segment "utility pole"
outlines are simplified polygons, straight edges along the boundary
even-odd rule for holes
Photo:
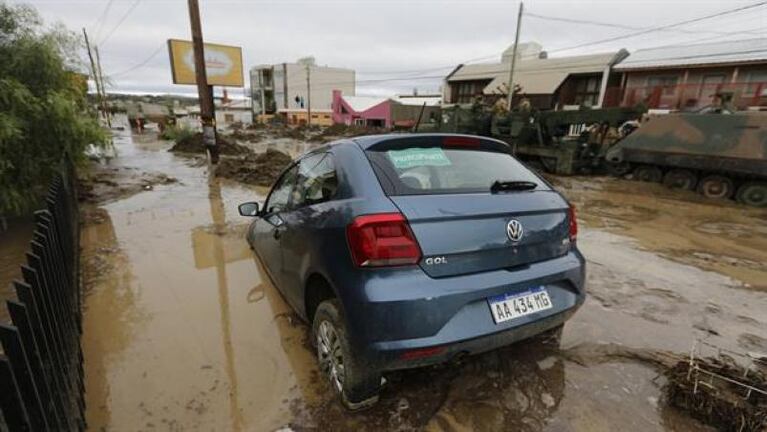
[[[310,70],[311,66],[310,62],[306,62],[306,69],[307,91],[307,125],[311,127],[311,96],[310,75]]]
[[[212,86],[208,85],[207,80],[204,53],[203,35],[202,34],[198,0],[188,0],[188,4],[190,19],[195,65],[196,79],[200,104],[200,109],[202,128],[203,143],[206,147],[210,155],[211,163],[217,164],[219,160],[219,150],[216,138],[213,92]]]
[[[508,99],[507,104],[508,111],[512,111],[512,101],[514,89],[513,78],[514,74],[518,48],[522,20],[523,8],[523,4],[524,3],[520,2],[517,20],[515,40],[513,50],[513,56],[511,62],[508,83]]]
[[[111,130],[111,121],[107,103],[107,97],[104,82],[102,70],[100,62],[100,58],[98,48],[97,46],[94,46],[94,49],[96,57],[96,63],[98,76],[98,80],[100,84],[101,88],[102,102],[102,109],[106,118],[107,124]]]
[[[102,115],[105,114],[103,110],[104,105],[101,90],[101,88],[95,62],[90,47],[88,36],[85,28],[83,28],[83,32],[86,46],[90,62],[92,74],[96,88],[97,93],[98,105],[102,111]]]

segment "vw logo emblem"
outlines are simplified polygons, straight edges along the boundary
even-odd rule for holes
[[[518,221],[513,219],[508,222],[506,228],[507,236],[512,242],[516,242],[520,241],[523,236],[523,229],[522,224]]]

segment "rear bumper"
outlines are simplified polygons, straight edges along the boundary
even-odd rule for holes
[[[405,349],[390,345],[386,346],[378,346],[376,351],[376,359],[382,371],[386,371],[415,368],[443,363],[464,355],[473,355],[497,349],[532,337],[563,324],[571,317],[582,303],[578,304],[572,308],[563,312],[520,326],[468,340],[444,344],[435,344],[430,346],[445,348],[437,354],[418,359],[402,359],[401,356],[413,348]],[[428,345],[421,348],[428,348]]]
[[[470,275],[435,279],[427,276],[420,268],[392,270],[389,275],[379,271],[367,273],[363,279],[342,286],[359,288],[350,290],[342,295],[350,339],[370,363],[383,370],[410,368],[445,361],[460,353],[472,354],[494,349],[535,335],[564,323],[584,301],[585,264],[582,255],[576,249],[563,256],[512,270],[501,270]],[[493,320],[487,299],[501,294],[522,292],[538,286],[545,287],[553,303],[553,308],[497,324]],[[428,358],[404,361],[400,358],[406,352],[431,347],[442,347],[441,352]]]

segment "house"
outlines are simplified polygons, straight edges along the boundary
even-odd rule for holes
[[[284,117],[287,124],[292,125],[306,125],[308,121],[308,116],[309,114],[306,109],[302,109],[281,109],[278,113]],[[312,108],[311,113],[311,124],[321,126],[330,126],[333,124],[332,115],[332,111],[329,109],[317,109]]]
[[[564,57],[549,57],[539,44],[532,42],[519,45],[514,75],[514,84],[519,87],[515,92],[513,103],[515,105],[524,98],[528,99],[533,107],[540,109],[559,109],[574,105],[594,107],[616,105],[619,101],[619,94],[606,91],[610,87],[619,87],[620,75],[613,71],[614,66],[629,55],[624,49],[612,52]],[[513,50],[513,45],[502,53],[500,63],[459,65],[445,78],[443,88],[443,103],[448,104],[460,104],[471,103],[478,97],[487,103],[492,103],[508,95],[508,80]]]
[[[294,63],[285,63],[255,66],[250,71],[251,88],[254,115],[266,116],[280,113],[287,114],[288,111],[307,110],[309,102],[307,82],[308,77],[311,90],[311,111],[330,110],[333,98],[332,90],[337,89],[348,95],[355,95],[355,71],[349,69],[316,65],[313,58],[309,57]]]
[[[763,107],[767,106],[767,38],[660,47],[638,50],[613,69],[622,73],[621,87],[623,96],[622,104],[628,106],[643,102],[650,108],[691,110],[714,104],[717,93],[726,92],[732,93],[734,107],[741,109]]]
[[[226,96],[223,98],[216,98],[214,102],[215,106],[215,120],[217,127],[225,128],[235,123],[240,123],[248,125],[253,123],[253,116],[250,105],[250,99],[230,99]],[[196,105],[191,107],[187,110],[188,116],[180,123],[188,126],[192,126],[196,129],[200,123],[200,107]]]
[[[390,128],[412,128],[421,116],[421,122],[437,121],[441,108],[439,104],[440,98],[430,97],[402,96],[394,98],[358,96],[344,96],[340,90],[334,90],[333,95],[332,114],[334,123],[367,127]]]

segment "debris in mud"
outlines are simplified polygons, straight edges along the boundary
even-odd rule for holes
[[[179,182],[176,178],[160,173],[137,172],[136,170],[96,165],[93,170],[82,175],[78,180],[78,198],[81,203],[102,203],[127,197],[146,190],[152,190],[157,184],[171,184]]]
[[[318,133],[316,133],[308,137],[308,140],[313,142],[324,143],[336,139],[367,135],[375,135],[387,132],[385,129],[377,128],[372,128],[356,126],[349,126],[342,124],[334,124],[334,125],[324,128]]]
[[[202,133],[196,133],[188,137],[184,138],[179,141],[169,150],[170,152],[189,153],[205,153],[206,151],[204,144],[203,145]],[[220,136],[216,138],[219,149],[219,153],[223,155],[245,155],[253,153],[250,149],[244,146],[231,142]]]
[[[266,152],[256,155],[249,155],[243,158],[230,158],[222,159],[216,169],[216,176],[226,178],[248,184],[263,186],[269,186],[274,182],[284,169],[293,160],[290,156],[277,150],[267,148]]]
[[[767,429],[767,378],[763,372],[753,369],[746,371],[743,367],[736,365],[732,359],[726,356],[719,358],[698,358],[680,361],[665,373],[668,382],[665,387],[666,396],[669,403],[689,413],[694,417],[724,431],[758,432]]]

